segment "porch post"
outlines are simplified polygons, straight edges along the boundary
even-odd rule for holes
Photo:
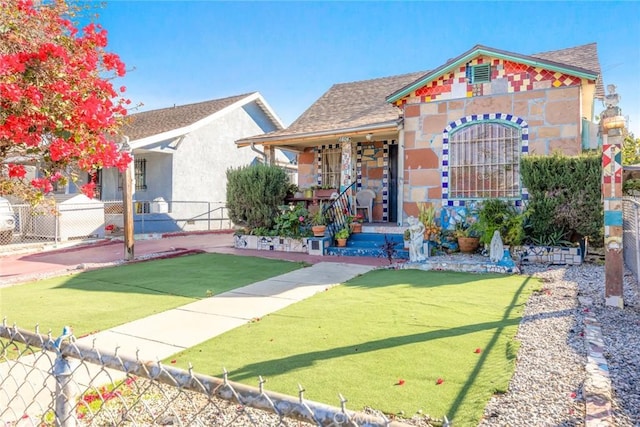
[[[352,144],[351,138],[342,138],[341,145],[341,163],[340,186],[339,191],[341,192],[351,185],[352,181],[352,161],[353,157],[352,152]],[[347,196],[353,196],[351,193]],[[355,205],[353,202],[352,204],[354,207]]]
[[[398,126],[398,157],[397,186],[397,213],[396,217],[398,226],[403,226],[403,214],[404,192],[404,153],[405,149],[404,134],[404,127],[402,121]]]
[[[607,88],[610,93],[605,97],[606,110],[602,113],[601,126],[603,133],[603,145],[602,164],[603,174],[602,187],[604,203],[605,274],[605,305],[623,308],[623,275],[624,271],[623,250],[622,180],[622,163],[621,158],[622,136],[621,130],[624,126],[625,121],[618,106],[619,96],[615,91],[615,85],[608,85]]]

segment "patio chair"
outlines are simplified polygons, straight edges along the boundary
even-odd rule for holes
[[[365,189],[357,192],[355,197],[356,199],[356,213],[360,209],[366,210],[366,216],[369,223],[373,222],[372,220],[373,202],[375,198],[375,192],[369,189]]]

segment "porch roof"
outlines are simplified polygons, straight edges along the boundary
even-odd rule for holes
[[[398,88],[410,83],[426,73],[424,71],[400,75],[339,84],[335,84],[286,129],[254,137],[241,139],[235,142],[240,146],[246,146],[251,144],[276,145],[295,150],[295,147],[313,146],[325,140],[335,142],[336,138],[345,135],[353,137],[361,135],[364,140],[365,135],[371,133],[377,138],[394,137],[398,135],[398,122],[400,110],[385,101],[386,96]]]

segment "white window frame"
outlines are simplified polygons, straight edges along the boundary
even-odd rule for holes
[[[320,160],[321,162],[319,182],[323,187],[339,188],[341,177],[341,167],[342,151],[340,146],[336,146],[338,147],[322,148],[320,154]]]

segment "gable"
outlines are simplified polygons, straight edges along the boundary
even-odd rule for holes
[[[533,90],[593,84],[595,86],[595,78],[591,79],[571,73],[552,69],[549,67],[539,66],[501,57],[484,54],[479,54],[461,65],[425,81],[419,86],[393,102],[397,106],[401,106],[407,103],[420,103],[452,99],[520,92]],[[472,76],[473,71],[484,65],[489,65],[489,82],[474,83]]]

